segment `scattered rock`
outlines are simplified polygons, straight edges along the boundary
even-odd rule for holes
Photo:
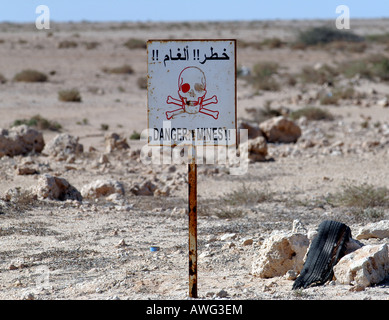
[[[128,246],[124,239],[122,239],[119,243],[114,246],[117,248],[119,248]]]
[[[148,180],[142,183],[138,184],[135,184],[130,190],[133,194],[138,195],[150,196],[154,195],[154,191],[158,188],[157,187],[152,181]]]
[[[247,145],[248,143],[247,149],[248,153],[248,157],[250,160],[255,162],[260,161],[265,161],[268,153],[267,144],[266,140],[263,136],[259,136],[254,139],[252,139],[248,140]]]
[[[268,142],[289,143],[293,143],[298,140],[302,133],[300,127],[292,121],[287,119],[282,116],[278,116],[280,117],[275,117],[262,122],[259,126],[261,130],[264,134]]]
[[[102,154],[99,159],[98,162],[100,164],[108,164],[109,162],[109,160],[106,154]]]
[[[74,187],[66,180],[64,178],[56,177],[52,176],[48,174],[45,174],[40,177],[36,186],[32,187],[32,192],[37,195],[38,199],[61,200],[59,201],[71,200],[82,201],[82,197],[79,191]]]
[[[262,132],[257,123],[252,123],[244,121],[240,121],[238,126],[238,130],[244,129],[248,130],[248,139],[254,139],[258,137],[258,136],[262,136]]]
[[[29,292],[25,292],[24,294],[23,292],[22,299],[25,300],[35,300],[35,297],[33,293]]]
[[[346,255],[364,246],[364,244],[363,244],[357,240],[350,238],[346,245],[345,255]]]
[[[170,193],[171,189],[169,185],[165,185],[164,183],[161,183],[157,185],[158,181],[147,180],[140,183],[135,183],[131,189],[130,190],[134,195],[143,196],[168,196]]]
[[[387,98],[383,98],[385,99],[382,99],[377,102],[378,106],[384,107],[388,107],[389,105],[389,99]]]
[[[39,173],[37,169],[36,168],[25,165],[18,165],[15,170],[17,175],[30,175],[37,174]]]
[[[248,246],[253,244],[253,239],[249,238],[250,239],[245,239],[242,241],[242,245],[244,246]]]
[[[237,236],[237,234],[235,233],[225,233],[227,234],[223,234],[220,239],[222,241],[232,240],[236,238]]]
[[[305,234],[289,232],[276,232],[278,231],[272,233],[270,237],[263,242],[252,265],[252,273],[261,277],[262,278],[268,278],[285,275],[288,270],[292,270],[298,273],[302,270],[304,257],[307,251],[309,244],[309,240]]]
[[[374,223],[370,223],[365,226],[361,228],[356,236],[356,239],[361,240],[361,239],[378,238],[389,238],[389,220],[381,220],[381,221]]]
[[[216,296],[220,298],[224,298],[228,297],[228,292],[222,289],[222,290],[217,293]]]
[[[284,276],[286,280],[292,280],[292,281],[296,280],[298,275],[296,271],[292,270],[288,270],[285,275],[286,276]]]
[[[356,286],[359,288],[366,288],[366,287],[380,282],[385,279],[389,272],[389,263],[388,244],[383,244],[381,245],[367,245],[343,257],[334,268],[334,274],[337,280],[338,281],[343,284],[351,284]]]
[[[233,242],[229,241],[227,242],[222,246],[222,250],[230,249],[236,246]]]
[[[95,199],[102,197],[106,197],[111,195],[114,194],[124,195],[124,189],[123,185],[119,181],[113,180],[107,179],[109,180],[97,180],[88,184],[83,186],[81,189],[81,193],[84,198]]]
[[[120,135],[116,133],[110,133],[105,136],[106,153],[110,153],[114,151],[115,150],[125,150],[130,148],[130,147],[126,141],[126,138],[124,138],[120,137]]]
[[[63,133],[56,136],[50,141],[48,142],[42,152],[53,157],[57,158],[57,160],[66,160],[71,157],[83,153],[83,145],[78,143],[79,138],[66,133]]]
[[[292,232],[295,233],[307,234],[307,230],[301,221],[297,219],[296,218],[293,222],[292,228]]]
[[[36,152],[40,153],[44,149],[45,144],[42,133],[25,125],[21,125],[12,128],[8,130],[4,129],[0,129],[0,158],[4,156],[8,156],[12,157],[18,155],[25,155],[31,152]]]

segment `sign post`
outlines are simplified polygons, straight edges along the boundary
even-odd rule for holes
[[[151,40],[147,41],[148,65],[148,146],[178,148],[184,147],[188,149],[188,187],[189,221],[189,296],[197,299],[197,159],[197,148],[212,147],[227,147],[236,146],[236,40],[219,40]]]
[[[197,231],[197,176],[196,151],[196,147],[194,143],[194,136],[196,132],[192,131],[192,141],[193,143],[191,149],[191,160],[188,166],[188,199],[189,205],[188,209],[189,221],[189,297],[197,298]]]

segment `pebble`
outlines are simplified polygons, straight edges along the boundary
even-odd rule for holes
[[[253,239],[249,238],[250,239],[244,239],[242,244],[244,245],[242,246],[246,246],[254,244],[253,243]]]
[[[217,293],[216,296],[220,298],[226,298],[228,296],[228,292],[222,289],[222,290]]]
[[[237,234],[235,233],[227,233],[223,235],[222,235],[220,239],[221,241],[232,240],[236,238]]]
[[[22,299],[25,300],[35,300],[35,297],[33,293],[29,292],[24,292],[22,296]]]

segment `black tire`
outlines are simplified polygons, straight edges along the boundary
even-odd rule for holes
[[[326,220],[319,225],[318,234],[313,240],[308,252],[307,257],[302,270],[299,276],[295,281],[292,288],[294,290],[301,288],[307,288],[308,286],[321,285],[333,278],[333,268],[338,261],[343,257],[345,252],[347,243],[351,237],[351,229],[346,225],[336,221]]]

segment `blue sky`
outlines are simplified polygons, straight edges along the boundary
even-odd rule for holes
[[[35,0],[4,0],[0,7],[0,21],[21,22],[35,21],[36,17],[35,8],[42,3],[50,8],[50,16],[52,21],[78,21],[82,20],[95,21],[180,21],[203,20],[251,20],[284,19],[336,19],[337,15],[335,11],[336,7],[343,4],[350,7],[350,18],[376,18],[389,17],[389,0],[351,0],[347,1],[339,0],[264,0],[137,0]]]

